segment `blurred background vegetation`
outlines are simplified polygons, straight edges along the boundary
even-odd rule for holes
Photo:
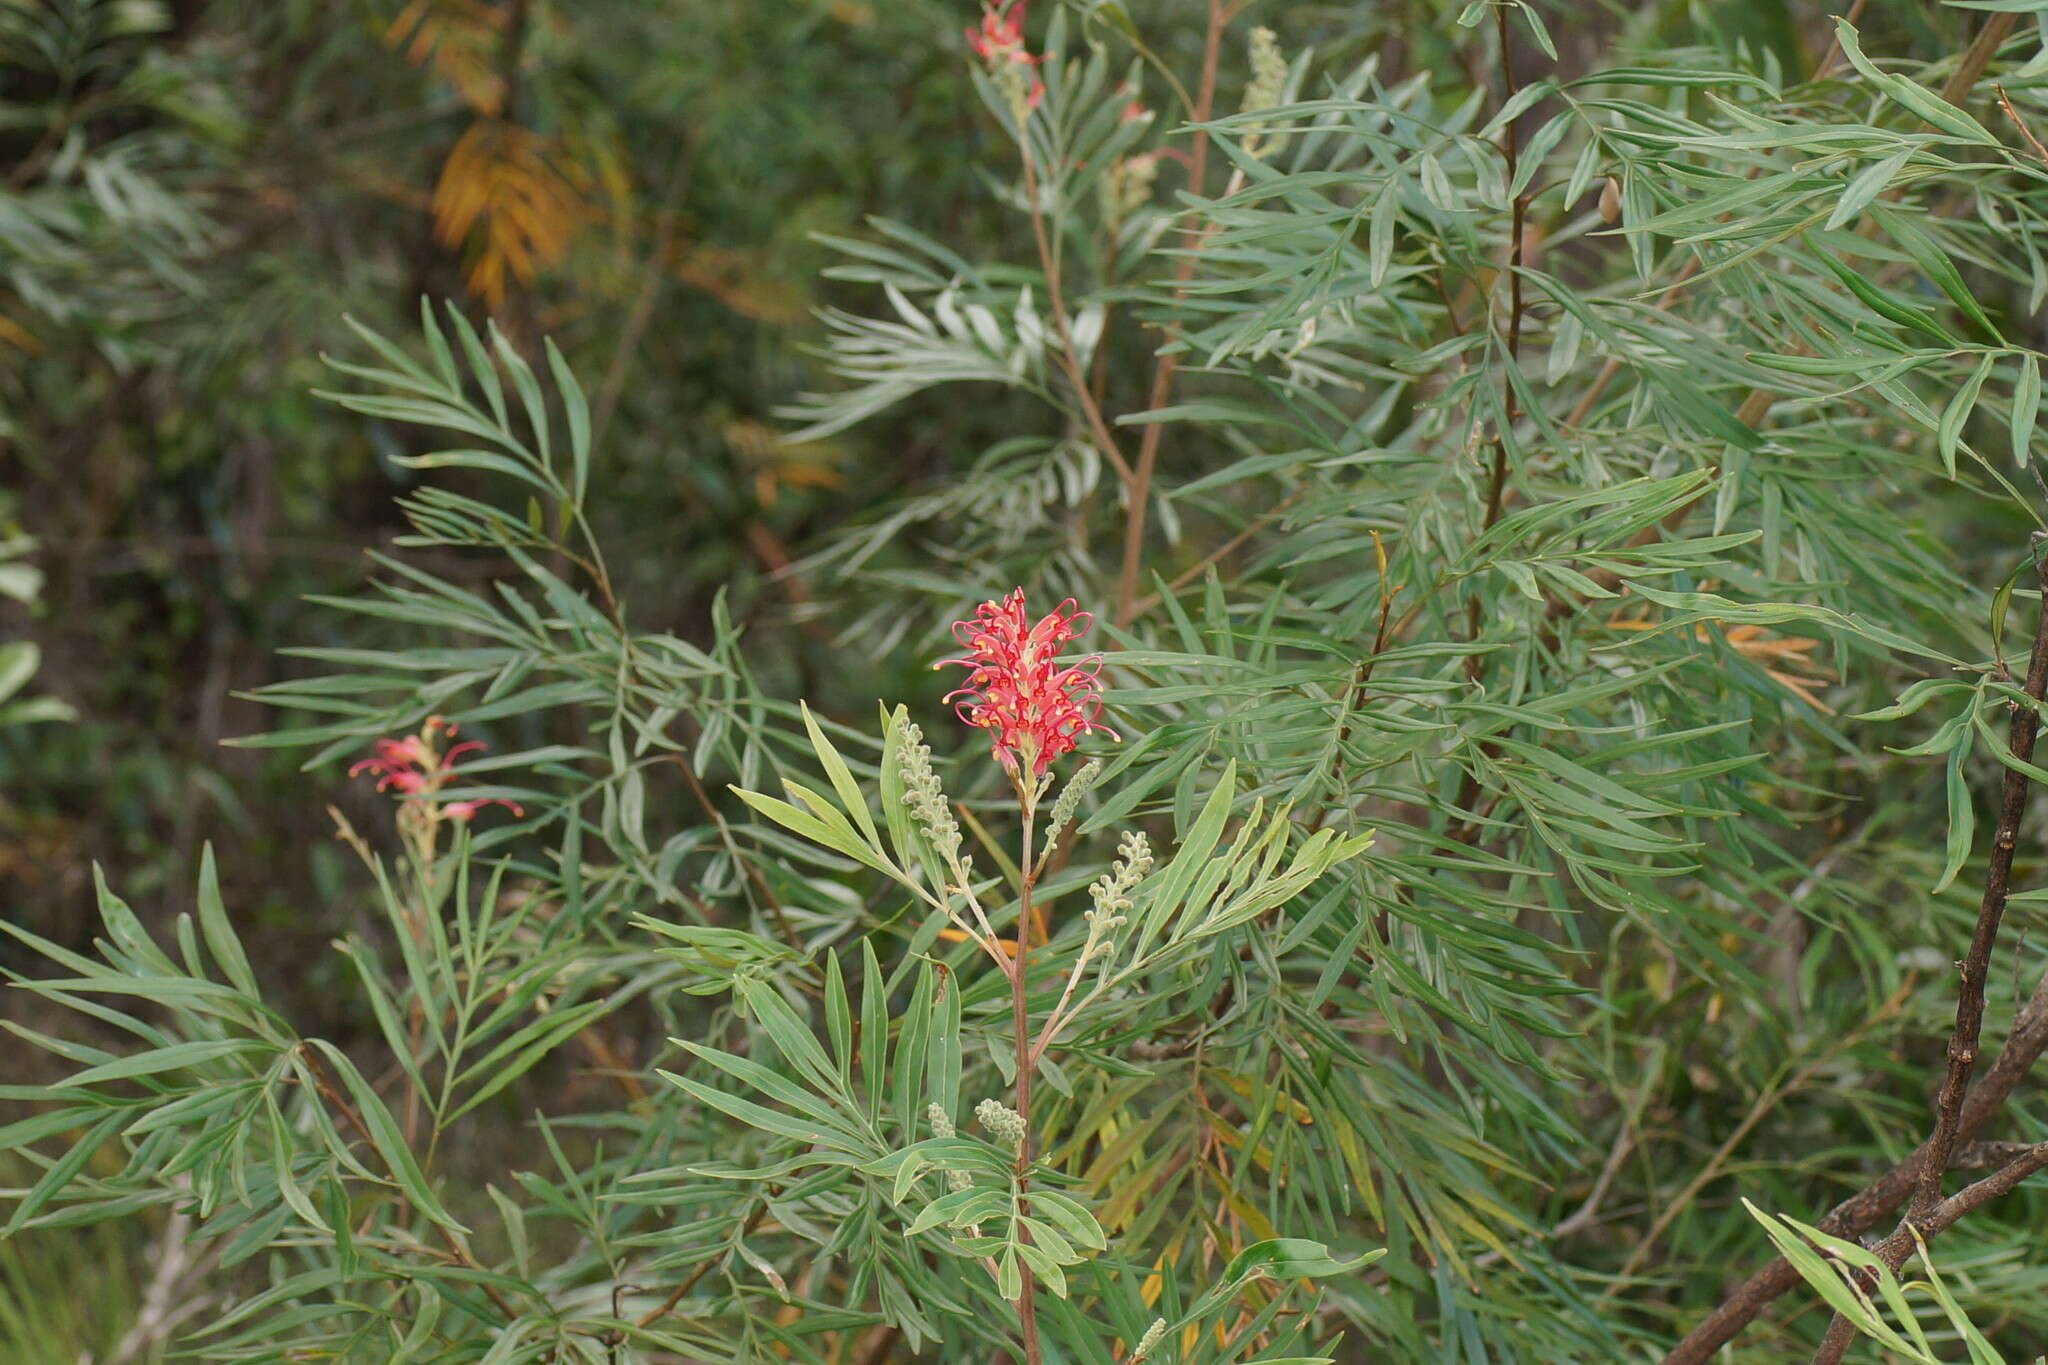
[[[344,344],[343,313],[402,335],[424,295],[462,298],[522,340],[550,333],[591,383],[604,454],[606,538],[621,549],[636,610],[655,628],[701,633],[711,591],[727,584],[748,624],[788,634],[789,648],[763,651],[803,668],[800,593],[763,582],[822,527],[946,457],[956,420],[934,410],[895,430],[802,447],[782,443],[771,410],[797,391],[824,252],[809,234],[853,232],[884,203],[969,230],[988,212],[969,154],[982,136],[961,56],[960,6],[936,0],[711,0],[685,5],[436,0],[399,3],[8,0],[0,15],[0,435],[6,470],[0,525],[38,541],[41,607],[10,606],[5,628],[41,644],[40,690],[71,704],[77,723],[10,733],[0,754],[0,887],[11,912],[58,933],[80,904],[90,861],[104,860],[146,899],[179,897],[205,838],[234,847],[230,881],[279,936],[324,936],[307,878],[339,874],[319,835],[336,792],[297,774],[292,761],[223,750],[222,739],[268,726],[270,717],[233,693],[283,676],[279,646],[364,641],[312,637],[304,596],[352,586],[402,523],[393,499],[414,478],[389,460],[413,435],[334,417],[318,398],[322,349]]]

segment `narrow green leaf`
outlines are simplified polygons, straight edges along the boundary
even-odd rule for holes
[[[319,1050],[333,1072],[340,1078],[388,1171],[417,1209],[431,1220],[457,1234],[466,1234],[468,1230],[450,1215],[433,1192],[395,1121],[375,1091],[341,1050],[323,1039],[308,1039],[309,1045]]]

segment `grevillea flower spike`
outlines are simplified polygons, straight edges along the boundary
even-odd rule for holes
[[[1075,748],[1081,738],[1092,731],[1119,737],[1096,720],[1100,712],[1099,657],[1091,655],[1071,665],[1059,662],[1060,647],[1086,633],[1093,619],[1070,598],[1033,624],[1026,612],[1024,591],[1019,587],[1000,600],[983,602],[971,617],[952,626],[955,638],[968,652],[936,666],[959,665],[970,670],[962,686],[947,696],[964,722],[991,731],[992,754],[1013,777],[1035,786],[1053,762]]]
[[[459,726],[437,715],[428,718],[419,734],[399,739],[380,739],[375,742],[372,755],[349,768],[351,778],[366,773],[376,774],[378,791],[395,791],[405,797],[432,797],[455,775],[454,762],[459,755],[469,750],[483,750],[486,746],[474,740],[452,745],[444,752],[437,750],[438,736],[454,737]],[[440,815],[459,820],[469,820],[483,805],[502,805],[518,816],[524,813],[516,803],[496,798],[440,803]]]
[[[1043,82],[1034,78],[1026,85],[1021,68],[1028,68],[1046,60],[1043,55],[1033,56],[1026,48],[1023,28],[1027,0],[983,0],[983,15],[979,28],[969,27],[965,32],[970,50],[987,65],[995,79],[1004,87],[1019,121],[1040,103],[1044,94]]]
[[[971,27],[965,30],[968,44],[976,56],[992,65],[1005,62],[1029,65],[1044,59],[1030,55],[1025,47],[1023,24],[1027,0],[984,0],[982,20],[978,29]]]

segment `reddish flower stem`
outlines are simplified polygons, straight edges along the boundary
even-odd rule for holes
[[[1027,992],[1033,914],[1035,807],[1026,783],[1036,781],[1026,777],[1018,782],[1017,789],[1023,814],[1022,858],[1016,948],[1007,968],[1011,987],[1013,1032],[1016,1075],[1013,1106],[1023,1122],[1015,1163],[1015,1186],[1019,1213],[1028,1213],[1027,1195],[1032,1152],[1031,1109],[1033,1080],[1039,1059],[1030,1031]],[[1015,1303],[1026,1365],[1041,1365],[1042,1358],[1037,1317],[1034,1271],[1023,1265],[1020,1294]]]
[[[1155,422],[1147,424],[1141,437],[1137,460],[1126,482],[1126,518],[1114,620],[1118,626],[1128,625],[1135,615],[1138,580],[1140,576],[1150,488],[1165,424]],[[1222,33],[1233,15],[1220,0],[1209,0],[1202,69],[1192,121],[1204,123],[1212,116]],[[1176,352],[1158,355],[1146,411],[1155,412],[1167,406],[1178,364]],[[1189,192],[1199,195],[1205,183],[1210,136],[1204,131],[1195,136],[1189,167]],[[1198,261],[1192,251],[1181,259],[1176,274],[1175,303],[1184,298]]]

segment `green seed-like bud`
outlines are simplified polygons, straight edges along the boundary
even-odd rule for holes
[[[1044,847],[1050,848],[1075,815],[1080,801],[1099,776],[1102,768],[1100,760],[1090,759],[1071,776],[1055,801],[1049,817],[1044,838]]]
[[[1280,105],[1285,93],[1287,64],[1280,51],[1275,33],[1264,26],[1254,29],[1250,35],[1249,54],[1253,77],[1246,88],[1241,112],[1251,113]],[[1243,144],[1247,153],[1254,156],[1262,155],[1266,138],[1255,130],[1246,136]]]
[[[927,1105],[926,1116],[935,1137],[942,1139],[951,1139],[957,1137],[957,1131],[950,1117],[939,1104],[933,1102]]]
[[[931,765],[931,751],[923,741],[921,729],[914,722],[900,721],[899,770],[904,789],[903,801],[941,858],[949,862],[957,858],[962,840],[960,831],[940,782]]]
[[[1021,1148],[1027,1131],[1024,1119],[1014,1110],[994,1099],[984,1099],[976,1107],[976,1118],[992,1136],[1014,1148]]]

